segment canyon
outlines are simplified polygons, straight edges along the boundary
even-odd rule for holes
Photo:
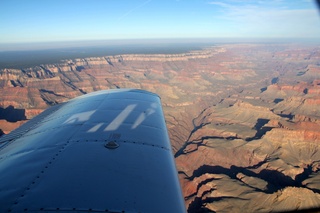
[[[0,69],[0,134],[6,134],[34,117],[50,106],[60,103],[84,94],[99,90],[121,88],[135,88],[147,90],[156,93],[161,97],[163,109],[186,205],[188,212],[272,212],[301,210],[320,207],[320,46],[288,43],[240,43],[238,44],[221,44],[194,51],[178,54],[131,54],[75,59],[68,59],[56,64],[45,64],[24,69]]]

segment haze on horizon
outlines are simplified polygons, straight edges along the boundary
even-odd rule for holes
[[[187,0],[141,0],[125,1],[111,0],[107,1],[97,0],[92,1],[76,0],[65,1],[61,0],[49,1],[32,0],[28,1],[14,0],[5,0],[0,2],[0,50],[14,50],[26,48],[78,46],[98,44],[102,41],[108,40],[112,43],[130,42],[163,41],[163,39],[174,39],[173,41],[196,39],[200,41],[204,39],[216,39],[220,38],[232,40],[251,39],[311,39],[315,40],[320,39],[320,19],[315,2],[311,0],[272,0],[268,1],[240,0],[199,0],[195,1]]]

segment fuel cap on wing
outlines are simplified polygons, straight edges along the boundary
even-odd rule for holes
[[[119,147],[119,144],[114,141],[110,141],[106,143],[105,146],[106,148],[111,149],[115,149]]]

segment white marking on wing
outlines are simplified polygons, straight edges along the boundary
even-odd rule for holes
[[[118,129],[118,128],[129,115],[134,109],[137,105],[138,104],[134,104],[127,106],[111,123],[103,130],[106,131],[112,131]]]
[[[105,123],[100,123],[98,124],[97,124],[89,130],[87,131],[89,132],[92,133],[90,132],[95,132],[99,130],[99,128]]]

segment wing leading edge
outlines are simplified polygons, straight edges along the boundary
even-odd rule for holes
[[[17,212],[60,211],[77,212],[81,211],[112,212],[185,212],[185,208],[161,106],[160,98],[155,94],[141,90],[120,89],[95,92],[74,99],[50,109],[10,134],[0,139],[0,212]]]

